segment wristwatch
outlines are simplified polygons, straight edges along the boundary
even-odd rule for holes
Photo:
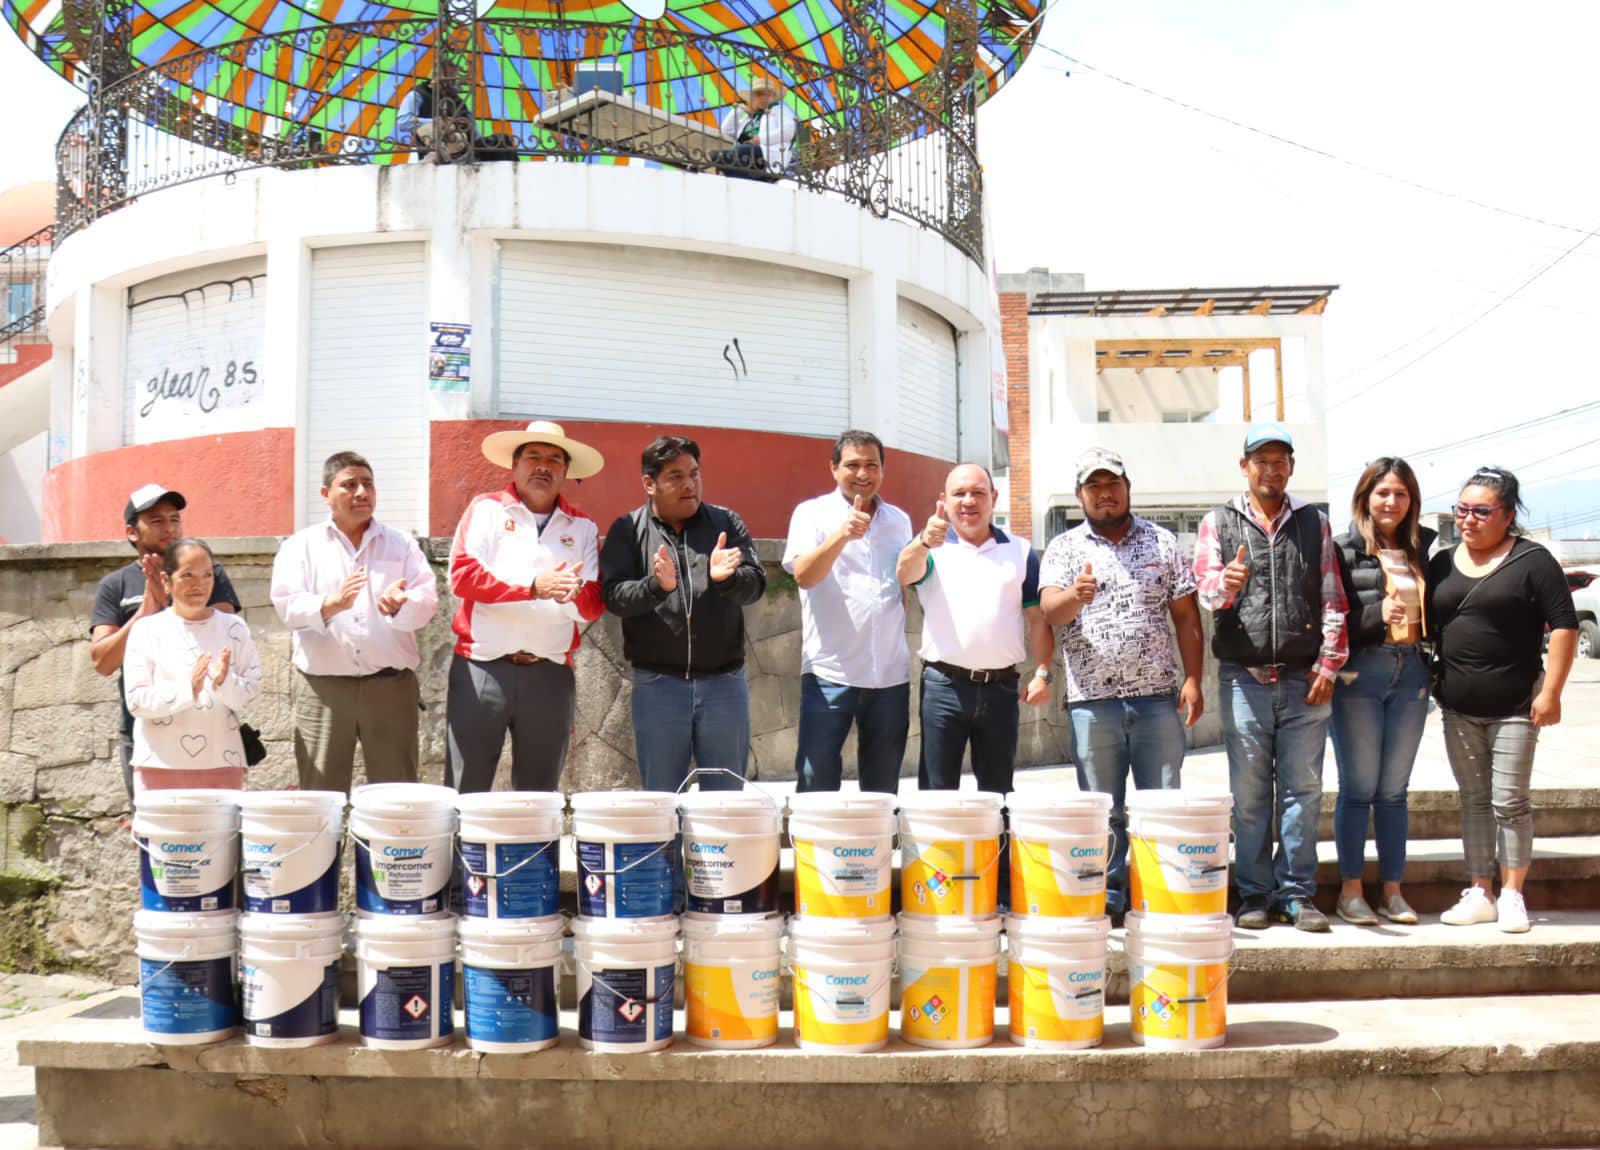
[[[1047,684],[1053,683],[1054,676],[1051,668],[1047,666],[1040,666],[1035,669],[1033,678],[1041,679]]]

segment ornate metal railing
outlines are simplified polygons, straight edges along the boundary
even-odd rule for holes
[[[0,251],[0,357],[14,344],[44,342],[46,270],[55,232],[54,224],[46,226]]]
[[[890,90],[886,62],[866,26],[844,30],[845,50],[826,63],[738,39],[645,27],[615,27],[547,19],[481,20],[466,16],[328,26],[263,37],[185,56],[108,84],[69,124],[58,145],[58,226],[64,235],[144,194],[190,181],[262,168],[296,169],[355,164],[534,162],[639,163],[714,171],[728,162],[720,127],[742,91],[767,82],[783,85],[782,101],[799,127],[784,168],[768,174],[935,230],[981,263],[980,182],[974,136],[971,52],[947,51],[948,63],[903,92]]]

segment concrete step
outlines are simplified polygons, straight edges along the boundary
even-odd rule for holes
[[[1600,789],[1575,787],[1546,787],[1533,791],[1535,832],[1539,836],[1600,836]],[[1459,792],[1451,789],[1412,789],[1408,796],[1410,837],[1414,839],[1448,838],[1459,835],[1461,830]],[[1324,794],[1319,829],[1319,840],[1332,840],[1334,833],[1334,816],[1337,793],[1331,778]]]
[[[1530,907],[1551,910],[1600,909],[1600,836],[1537,837],[1525,892]],[[1408,902],[1421,913],[1436,913],[1454,905],[1468,881],[1460,839],[1411,840],[1407,845],[1404,891]],[[1340,881],[1335,843],[1324,841],[1318,843],[1317,904],[1331,914],[1335,905]],[[1370,840],[1366,846],[1363,877],[1371,901],[1380,893],[1376,848]]]
[[[132,1018],[70,1018],[19,1042],[20,1061],[35,1068],[40,1143],[61,1147],[263,1149],[314,1145],[332,1150],[523,1150],[526,1146],[695,1148],[836,1147],[936,1150],[974,1145],[1186,1150],[1227,1144],[1231,1149],[1385,1146],[1589,1146],[1600,1129],[1600,995],[1231,1004],[1225,1048],[1199,1052],[1153,1051],[1130,1042],[1127,1007],[1109,1007],[1104,1046],[1071,1054],[1026,1050],[1005,1041],[970,1051],[928,1051],[895,1041],[875,1054],[829,1054],[796,1050],[786,1017],[777,1046],[758,1051],[712,1052],[680,1044],[653,1055],[609,1056],[580,1050],[569,1013],[557,1048],[529,1056],[482,1055],[463,1045],[409,1053],[368,1050],[359,1044],[350,1014],[338,1042],[307,1050],[266,1050],[234,1041],[205,1048],[157,1048],[144,1043]]]

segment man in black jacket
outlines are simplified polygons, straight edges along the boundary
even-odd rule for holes
[[[757,602],[765,591],[765,574],[743,521],[732,510],[701,502],[700,446],[683,436],[661,436],[642,453],[642,479],[649,500],[635,512],[619,517],[608,530],[599,561],[605,607],[622,619],[625,656],[633,667],[632,713],[642,785],[647,790],[675,791],[687,776],[691,765],[745,774],[750,735],[747,685],[744,672],[744,605]],[[737,786],[728,776],[709,775],[702,781],[707,787]]]

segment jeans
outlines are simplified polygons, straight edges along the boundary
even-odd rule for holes
[[[689,775],[691,762],[699,769],[721,768],[745,777],[750,739],[748,689],[743,667],[733,671],[689,679],[637,668],[633,669],[632,714],[642,787],[648,791],[677,791]],[[696,779],[705,789],[737,789],[743,785],[725,775],[709,774]]]
[[[1080,790],[1109,794],[1112,798],[1111,821],[1112,845],[1106,880],[1108,914],[1125,913],[1128,901],[1125,795],[1130,768],[1138,790],[1178,788],[1186,745],[1185,730],[1173,695],[1071,702],[1066,706],[1073,737],[1073,758]]]
[[[1311,669],[1284,671],[1276,684],[1261,684],[1238,663],[1224,662],[1219,666],[1220,711],[1234,803],[1235,869],[1241,903],[1252,906],[1310,901],[1315,891],[1318,825],[1321,808],[1323,764],[1331,706],[1306,703]],[[1277,852],[1272,849],[1274,827],[1277,833]]]
[[[1426,722],[1429,678],[1426,660],[1417,646],[1381,644],[1354,650],[1336,682],[1332,703],[1331,734],[1338,769],[1339,787],[1335,811],[1335,836],[1341,880],[1350,881],[1362,877],[1369,811],[1377,847],[1380,881],[1400,884],[1404,876],[1408,830],[1407,787]]]
[[[881,688],[863,688],[837,684],[808,673],[801,676],[801,701],[795,771],[798,792],[840,790],[843,767],[842,749],[853,722],[856,727],[859,788],[863,791],[896,793],[908,736],[909,718],[909,683]]]
[[[921,727],[921,751],[918,786],[922,789],[959,789],[964,756],[970,742],[973,772],[980,790],[1004,794],[1011,791],[1019,725],[1019,679],[1011,676],[985,684],[950,676],[932,666],[923,666],[920,695]]]
[[[1520,869],[1531,864],[1533,829],[1530,783],[1538,732],[1527,715],[1490,719],[1479,718],[1444,710],[1443,726],[1447,756],[1460,791],[1463,847],[1468,878],[1493,878],[1496,855],[1503,868]]]

